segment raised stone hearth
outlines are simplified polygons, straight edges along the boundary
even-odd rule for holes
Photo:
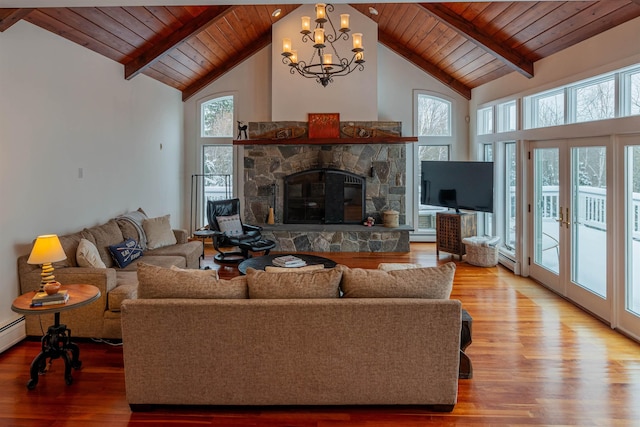
[[[395,228],[388,228],[379,225],[371,227],[360,225],[309,225],[279,224],[277,225],[264,225],[262,233],[265,238],[275,241],[277,246],[272,250],[282,252],[409,252],[409,233],[413,229],[409,226],[402,226]]]

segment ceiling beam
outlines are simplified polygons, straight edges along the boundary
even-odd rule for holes
[[[19,9],[9,9],[4,11],[4,16],[0,17],[0,32],[3,32],[9,28],[14,24],[24,18],[35,9],[29,8],[21,8]]]
[[[142,72],[161,57],[173,49],[177,47],[186,40],[196,35],[207,28],[212,22],[221,18],[235,8],[235,6],[212,6],[192,19],[177,30],[173,32],[166,38],[155,43],[148,49],[140,54],[129,62],[125,64],[125,79],[129,80]]]
[[[503,61],[509,67],[527,77],[532,78],[534,74],[534,69],[533,62],[527,59],[519,52],[494,41],[491,37],[478,30],[478,28],[469,21],[464,19],[442,4],[430,3],[420,3],[420,6],[428,12],[432,16],[441,21],[476,45]]]
[[[432,63],[428,61],[407,47],[406,44],[400,42],[385,32],[379,29],[378,34],[378,42],[383,44],[396,53],[403,57],[447,86],[468,100],[471,100],[471,88],[467,86]]]
[[[252,42],[250,46],[246,46],[240,55],[233,57],[233,59],[226,60],[222,66],[216,68],[211,72],[202,77],[182,91],[182,98],[183,102],[187,100],[203,88],[214,81],[257,52],[267,46],[272,42],[271,28],[262,37]]]

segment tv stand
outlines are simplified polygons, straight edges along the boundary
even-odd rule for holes
[[[477,236],[477,224],[476,213],[454,212],[438,212],[436,215],[436,254],[439,258],[439,252],[444,251],[459,256],[460,260],[465,253],[465,246],[461,240],[467,237]]]

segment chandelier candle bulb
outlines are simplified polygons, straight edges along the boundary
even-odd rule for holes
[[[292,65],[298,63],[297,52],[297,50],[291,50],[291,56],[289,57],[289,61],[290,59]]]
[[[332,62],[332,54],[328,53],[327,53],[323,55],[323,63],[326,69],[327,68],[331,68]]]
[[[291,39],[289,38],[284,38],[283,41],[283,53],[291,53]]]
[[[315,5],[316,13],[316,22],[320,23],[321,22],[326,22],[326,4],[322,3],[319,3]]]
[[[356,52],[355,59],[355,60],[357,63],[364,62],[364,52],[362,51],[358,52]]]
[[[362,50],[362,33],[354,33],[353,36],[353,50],[355,51]]]
[[[341,26],[340,31],[347,32],[345,31],[349,31],[349,19],[350,15],[348,14],[341,14],[340,17]]]
[[[311,18],[308,16],[302,16],[301,21],[302,19],[302,31],[300,31],[304,34],[308,34],[311,32],[310,29],[310,24]]]
[[[323,28],[317,27],[314,31],[314,39],[315,45],[313,46],[317,48],[320,47],[324,47],[325,36]]]

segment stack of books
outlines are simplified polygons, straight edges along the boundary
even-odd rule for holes
[[[292,268],[295,267],[301,267],[306,265],[305,261],[299,258],[292,255],[287,255],[285,256],[278,257],[273,260],[273,266]]]
[[[43,291],[42,292],[38,292],[33,296],[31,304],[32,307],[36,307],[66,303],[68,301],[69,297],[67,290],[61,290],[56,293],[50,295]]]

